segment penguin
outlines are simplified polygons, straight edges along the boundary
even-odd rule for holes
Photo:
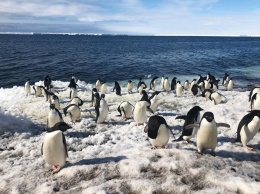
[[[204,79],[199,73],[199,76],[198,74],[199,78],[197,82],[198,85],[200,85],[200,83],[204,83]]]
[[[189,85],[190,85],[188,80],[187,79],[184,83],[184,88],[185,90],[189,90]]]
[[[141,95],[142,93],[142,97],[140,101],[148,101],[150,103],[148,95],[146,91],[144,90],[142,90]]]
[[[198,79],[193,79],[193,80],[190,85],[190,91],[192,94],[191,88],[192,90],[193,85],[196,84],[196,80]]]
[[[150,108],[151,109],[153,113],[155,113],[158,107],[159,102],[158,101],[158,96],[160,93],[160,91],[155,91],[149,99],[150,103],[151,103]]]
[[[178,78],[174,77],[173,78],[171,82],[171,90],[175,90],[176,88],[177,83],[176,79]]]
[[[211,149],[211,154],[212,156],[216,156],[215,149],[217,145],[217,138],[218,132],[217,127],[225,127],[230,128],[230,125],[229,125],[225,123],[216,123],[215,119],[214,118],[214,114],[211,112],[205,112],[203,115],[199,124],[191,124],[186,126],[185,128],[188,129],[194,127],[199,127],[199,129],[197,133],[197,152],[202,155],[202,151],[206,149]]]
[[[210,82],[210,89],[212,89],[214,91],[218,91],[218,82],[216,81],[214,82]]]
[[[230,76],[226,73],[225,73],[223,78],[222,81],[222,85],[225,85],[227,77]]]
[[[134,86],[133,87],[133,83],[130,79],[127,84],[127,89],[129,94],[132,93],[133,88]]]
[[[48,91],[50,88],[50,86],[52,81],[50,77],[48,76],[50,75],[46,75],[44,79],[44,86]]]
[[[227,87],[228,83],[230,80],[230,78],[228,74],[224,82],[224,86]]]
[[[179,97],[183,95],[183,89],[180,81],[178,81],[176,85],[176,95]]]
[[[255,87],[251,89],[249,96],[249,102],[250,102],[252,97],[255,93],[260,92],[260,87]]]
[[[50,104],[50,110],[47,117],[47,128],[51,128],[52,127],[57,123],[63,121],[62,115],[61,114],[58,109],[56,109],[54,104]]]
[[[210,95],[214,92],[210,89],[205,89],[202,93],[202,97],[205,97],[207,99],[205,100],[210,100],[210,97],[209,99]]]
[[[229,81],[230,82],[228,82],[226,90],[228,91],[232,91],[234,86],[234,83],[231,77]]]
[[[144,90],[146,88],[146,84],[145,86],[142,82],[141,84],[138,88],[138,91],[141,96],[142,94],[143,88]]]
[[[50,100],[50,104],[54,104],[56,109],[58,109],[59,111],[60,107],[60,104],[59,99],[57,95],[51,95]]]
[[[165,148],[169,141],[170,135],[170,130],[168,125],[167,124],[166,120],[162,117],[157,115],[154,115],[150,117],[146,126],[144,129],[144,132],[146,132],[152,145],[152,149],[155,149],[159,147],[164,148]]]
[[[250,140],[259,132],[260,128],[260,110],[253,110],[242,118],[238,125],[237,132],[237,137],[235,141],[236,142],[242,142],[242,145],[249,150],[252,151],[253,149],[252,147],[247,145]]]
[[[134,111],[133,114],[134,119],[137,125],[142,124],[147,122],[147,112],[146,114],[147,109],[150,105],[151,104],[147,101],[138,101],[135,105]]]
[[[204,80],[204,88],[206,89],[210,89],[210,85],[211,86],[209,81],[208,80]]]
[[[130,103],[126,101],[123,102],[119,105],[117,109],[120,115],[118,116],[122,116],[122,119],[125,120],[129,119],[133,114],[133,108],[134,106]]]
[[[73,128],[64,122],[58,122],[52,127],[47,129],[47,132],[44,138],[41,149],[41,153],[46,161],[49,165],[53,165],[51,169],[53,173],[58,173],[65,164],[67,156],[68,157],[66,141],[64,134],[61,132],[65,132],[68,129]]]
[[[105,99],[105,94],[101,94],[101,97],[98,99],[97,100],[96,107],[95,105],[96,119],[96,123],[100,124],[104,122],[108,114],[108,110],[109,111],[107,103]]]
[[[92,100],[91,98],[92,106],[94,106],[95,108],[96,102],[97,96],[99,98],[100,97],[98,91],[97,93],[97,89],[95,88],[93,88],[92,91]]]
[[[192,85],[191,91],[194,96],[198,96],[201,92],[201,90],[200,86],[196,85],[198,84],[193,84],[193,87]]]
[[[77,97],[77,89],[75,88],[71,88],[70,90],[70,94],[69,98],[72,99],[76,97]]]
[[[141,85],[143,85],[143,89],[146,89],[147,87],[147,85],[142,81],[142,77],[141,79],[140,77],[139,82],[137,86],[137,91],[138,89]]]
[[[164,89],[164,74],[161,79],[160,86],[163,91]]]
[[[83,99],[82,101],[79,97],[75,97],[71,100],[70,104],[75,104],[79,106],[82,106],[84,102],[83,103]]]
[[[164,91],[169,92],[171,88],[170,89],[170,84],[168,78],[169,77],[165,77],[163,85],[164,89]]]
[[[226,97],[221,94],[217,92],[213,92],[209,95],[209,99],[214,102],[215,106],[216,105],[220,104],[222,100],[222,96],[226,98]]]
[[[100,89],[101,93],[102,94],[106,94],[107,92],[107,83],[105,82],[103,82]]]
[[[25,90],[26,96],[28,96],[32,93],[31,92],[30,79],[28,79],[25,84]]]
[[[77,86],[75,77],[72,76],[72,77],[68,86],[70,89],[74,88],[72,89],[77,89],[78,84]]]
[[[74,123],[78,120],[80,119],[81,115],[81,111],[78,105],[74,104],[71,104],[69,105],[63,109],[64,115],[66,116],[69,112],[70,118],[72,123]]]
[[[193,138],[195,137],[197,132],[197,128],[192,128],[186,129],[185,127],[190,124],[199,123],[200,119],[200,111],[204,110],[202,108],[198,106],[193,106],[187,113],[187,115],[184,115],[178,116],[174,119],[184,119],[185,121],[183,125],[182,133],[180,137],[173,141],[178,141],[185,140],[189,143],[191,138]]]
[[[156,76],[154,77],[153,78],[150,83],[150,90],[151,90],[155,91],[157,82],[157,79],[160,78]]]
[[[35,97],[39,97],[42,93],[41,88],[40,86],[35,85],[34,84],[33,89],[35,93]]]
[[[116,91],[116,95],[122,96],[121,95],[121,88],[118,82],[116,81],[115,80],[115,85],[113,89],[113,93],[115,89]]]
[[[258,92],[254,94],[251,99],[251,111],[254,110],[260,110],[260,92]]]
[[[95,87],[99,93],[101,86],[100,78],[99,80],[98,78],[95,84]]]

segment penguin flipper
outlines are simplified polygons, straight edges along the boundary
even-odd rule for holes
[[[62,133],[63,142],[66,155],[66,157],[68,157],[68,153],[67,149],[66,140],[64,134]]]
[[[230,125],[225,123],[217,123],[217,127],[223,127],[230,128]]]
[[[196,127],[199,127],[199,124],[190,124],[186,126],[183,128],[188,129]]]
[[[179,116],[178,116],[174,119],[181,119],[186,120],[187,116],[188,115],[181,115]]]

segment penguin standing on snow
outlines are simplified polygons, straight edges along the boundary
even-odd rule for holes
[[[189,85],[190,85],[188,80],[187,79],[184,83],[184,89],[187,90],[189,89]]]
[[[50,100],[50,104],[54,104],[56,109],[58,109],[59,111],[60,107],[60,104],[59,99],[57,95],[51,95]]]
[[[95,84],[95,89],[96,87],[97,91],[100,91],[101,85],[100,79],[98,79]]]
[[[155,91],[157,82],[157,79],[160,78],[156,76],[154,77],[153,78],[150,83],[150,90],[151,90]]]
[[[150,108],[151,109],[153,113],[155,113],[158,107],[158,102],[159,104],[158,100],[158,96],[160,93],[160,91],[155,91],[149,99],[150,103],[151,103]]]
[[[226,98],[226,97],[221,94],[217,92],[213,92],[209,95],[209,99],[214,102],[215,105],[220,104],[222,100],[222,96]]]
[[[118,82],[116,81],[115,80],[115,85],[113,89],[113,93],[115,89],[116,91],[116,95],[122,96],[121,95],[121,88]]]
[[[133,88],[134,86],[133,87],[133,83],[130,79],[127,84],[127,89],[129,94],[132,93]]]
[[[104,122],[108,114],[108,110],[109,111],[107,103],[105,99],[105,94],[101,94],[101,97],[98,99],[97,100],[96,107],[95,105],[96,119],[96,123],[98,123],[99,124]]]
[[[98,92],[96,88],[93,88],[92,91],[92,100],[91,98],[92,106],[94,106],[95,108],[97,96],[99,98],[100,97]]]
[[[66,161],[66,157],[68,157],[66,142],[65,135],[61,132],[65,132],[66,130],[71,128],[71,126],[70,126],[64,122],[58,122],[52,127],[47,129],[47,132],[44,138],[41,150],[41,152],[47,164],[52,165],[52,172],[56,173],[60,171],[63,166],[64,166]]]
[[[54,104],[50,104],[50,110],[48,114],[47,121],[47,128],[51,128],[52,127],[57,123],[63,121],[62,115],[61,114],[58,109],[56,109]]]
[[[171,82],[171,90],[175,90],[176,88],[177,83],[176,79],[178,78],[174,77],[173,78]]]
[[[76,89],[78,85],[77,86],[75,77],[72,76],[72,77],[68,86],[70,89],[72,88]]]
[[[74,123],[78,120],[80,119],[81,115],[81,111],[78,105],[74,104],[71,104],[69,105],[63,109],[63,110],[65,117],[68,113],[70,117],[72,123]]]
[[[191,91],[194,96],[198,96],[201,92],[201,87],[197,84],[193,84],[192,89],[191,87]]]
[[[228,91],[232,91],[234,86],[234,83],[232,78],[230,78],[229,82],[228,82],[226,90]]]
[[[50,86],[52,81],[50,77],[49,76],[48,74],[46,77],[45,75],[44,82],[44,86],[48,91],[50,88]]]
[[[42,93],[41,88],[40,86],[35,85],[34,84],[33,89],[35,93],[35,97],[39,97]]]
[[[125,120],[129,119],[133,114],[133,105],[130,103],[126,101],[124,102],[123,102],[119,105],[117,109],[120,115],[118,116],[122,116],[122,119]]]
[[[178,81],[176,85],[176,95],[179,97],[183,95],[183,89],[180,81]]]
[[[31,93],[30,79],[28,79],[25,84],[25,90],[26,96],[30,95]]]
[[[196,127],[187,129],[185,127],[190,124],[192,124],[199,123],[200,119],[200,111],[204,110],[202,108],[198,106],[194,106],[194,107],[190,109],[187,113],[187,115],[178,116],[174,119],[183,119],[185,120],[182,131],[182,135],[176,140],[173,141],[177,141],[186,140],[188,142],[190,142],[190,139],[195,137],[197,133],[197,129]]]
[[[197,150],[199,154],[202,154],[202,151],[206,149],[211,149],[211,154],[212,156],[216,156],[215,151],[215,149],[217,145],[217,138],[218,132],[217,127],[225,127],[229,128],[231,126],[230,125],[223,123],[216,123],[215,119],[214,118],[214,114],[211,112],[205,112],[203,115],[201,120],[199,124],[191,124],[186,126],[185,128],[188,129],[194,127],[199,127],[199,129],[197,133]]]
[[[154,115],[149,118],[148,123],[144,129],[144,132],[148,133],[148,136],[152,145],[152,149],[155,149],[159,147],[164,148],[165,148],[169,141],[170,135],[170,130],[167,124],[165,119],[163,117],[156,115]]]
[[[166,78],[165,76],[163,86],[165,91],[168,92],[169,92],[171,88],[170,89],[170,84],[167,76]]]
[[[101,94],[106,94],[107,90],[107,83],[105,82],[104,81],[101,85],[101,89],[100,87]]]
[[[242,142],[242,145],[249,150],[253,150],[254,149],[246,144],[259,132],[260,128],[260,110],[254,110],[249,113],[250,114],[245,115],[239,123],[237,130],[237,140],[236,138],[235,142]]]
[[[226,83],[227,77],[230,76],[226,73],[225,73],[223,78],[222,81],[222,85],[225,85]]]
[[[139,82],[137,85],[137,89],[139,92],[139,88],[142,84],[143,86],[142,90],[143,89],[146,89],[147,88],[147,84],[146,86],[145,82],[142,81],[142,77],[141,79],[140,77]]]

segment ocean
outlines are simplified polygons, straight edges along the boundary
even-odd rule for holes
[[[112,83],[116,81],[138,80],[140,78],[146,80],[150,79],[154,76],[168,76],[170,80],[174,77],[183,82],[187,79],[191,81],[193,78],[197,78],[199,73],[204,77],[208,72],[214,75],[221,80],[225,72],[229,73],[237,88],[249,88],[260,83],[260,37],[184,37],[134,36],[113,36],[105,35],[101,36],[85,35],[6,35],[2,34],[0,37],[0,87],[4,87],[23,86],[25,82],[28,78],[36,82],[42,80],[47,74],[54,80],[69,81],[72,76],[76,76],[76,78],[87,83],[94,83],[99,78],[104,82]]]

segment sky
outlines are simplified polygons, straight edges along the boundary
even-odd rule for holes
[[[260,35],[260,0],[29,0],[4,0],[0,2],[0,32],[23,32],[82,33],[98,33],[144,35]]]

